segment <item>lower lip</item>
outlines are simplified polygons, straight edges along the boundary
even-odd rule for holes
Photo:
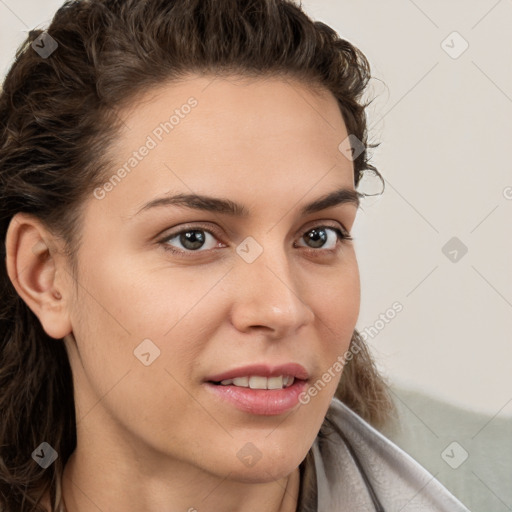
[[[283,389],[270,390],[254,389],[229,385],[217,385],[210,382],[205,383],[206,389],[225,400],[244,412],[267,416],[283,414],[293,408],[299,401],[300,394],[306,389],[307,381],[296,379],[291,386]]]

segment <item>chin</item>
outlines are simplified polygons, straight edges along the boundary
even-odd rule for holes
[[[261,460],[252,467],[244,468],[237,467],[239,468],[234,469],[230,476],[230,479],[242,483],[267,483],[279,480],[288,476],[295,470],[297,469],[300,463],[294,464],[293,463],[287,464],[282,463],[278,465],[271,461],[264,462]]]
[[[235,464],[230,464],[231,478],[238,480],[241,482],[265,483],[277,480],[286,477],[296,469],[304,458],[306,454],[298,453],[298,444],[283,443],[283,445],[268,443],[258,451],[252,443],[247,443],[242,449],[237,450]]]

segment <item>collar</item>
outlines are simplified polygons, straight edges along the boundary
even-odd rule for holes
[[[386,512],[397,510],[421,512],[470,512],[467,508],[458,500],[437,480],[413,458],[370,425],[338,399],[333,397],[320,432],[312,445],[312,449],[317,479],[318,507],[317,512]]]

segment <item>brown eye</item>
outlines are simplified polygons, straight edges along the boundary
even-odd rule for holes
[[[206,237],[203,231],[199,230],[193,230],[184,232],[178,235],[179,241],[184,248],[191,250],[195,250],[200,248],[205,242]]]
[[[204,229],[186,229],[167,237],[161,241],[165,249],[175,252],[204,252],[199,249],[204,249],[206,245],[206,250],[216,247],[216,239],[212,233]],[[210,247],[207,246],[209,242]]]
[[[322,247],[328,240],[327,230],[323,228],[316,228],[307,232],[303,237],[310,246],[316,248]]]
[[[308,247],[315,249],[322,249],[331,250],[335,248],[339,239],[343,241],[344,240],[351,239],[349,235],[344,234],[340,229],[327,226],[319,226],[309,230],[303,235],[301,239],[305,240]]]

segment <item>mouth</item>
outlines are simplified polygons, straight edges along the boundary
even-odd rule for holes
[[[303,380],[298,380],[294,379],[292,384],[282,388],[274,389],[266,389],[245,387],[237,386],[233,384],[225,384],[210,382],[204,383],[205,389],[212,394],[215,402],[216,408],[220,409],[227,406],[230,408],[234,407],[240,411],[254,415],[267,416],[271,416],[280,415],[288,412],[299,404],[301,394],[307,389],[307,382]]]
[[[204,383],[206,389],[213,394],[220,404],[233,406],[242,411],[247,413],[267,416],[283,414],[298,404],[300,395],[306,388],[309,376],[304,366],[292,363],[272,368],[266,365],[256,365],[235,369],[208,378]]]
[[[268,387],[262,388],[264,383],[266,387],[270,381],[270,386],[279,385],[281,388],[285,382],[290,384],[294,381],[289,379],[309,380],[309,375],[305,367],[297,363],[289,363],[273,366],[264,364],[254,364],[236,368],[214,375],[209,376],[205,379],[207,382],[220,383],[227,383],[237,385],[241,387],[251,387],[251,384],[261,389],[273,389]],[[262,379],[266,379],[265,383]],[[284,380],[279,381],[280,378]]]
[[[245,388],[265,390],[284,389],[294,385],[295,377],[286,375],[288,376],[279,375],[281,376],[270,377],[260,376],[246,376],[229,379],[225,379],[217,382],[211,381],[214,384],[224,386],[232,386]]]

